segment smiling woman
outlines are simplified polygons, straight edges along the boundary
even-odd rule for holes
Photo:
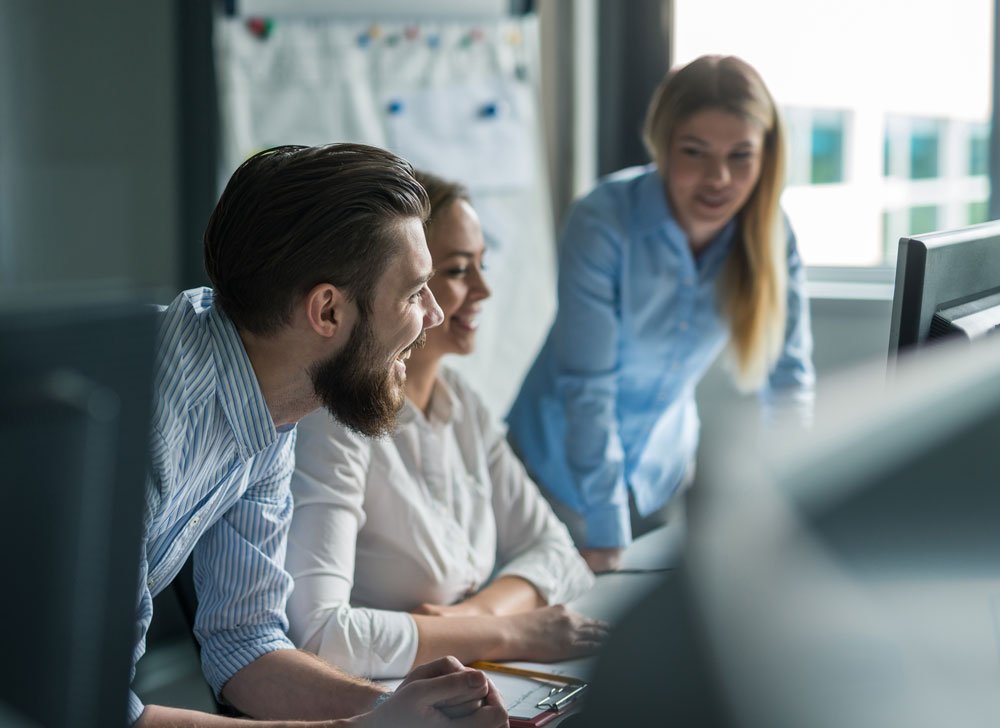
[[[300,422],[292,487],[295,507],[286,565],[297,584],[288,605],[290,632],[296,643],[341,667],[371,677],[396,677],[432,656],[453,655],[465,662],[481,659],[562,660],[595,650],[607,627],[561,606],[590,586],[593,579],[568,534],[508,446],[502,429],[464,378],[441,364],[445,355],[467,355],[475,349],[480,311],[491,292],[483,277],[485,244],[479,220],[464,187],[418,171],[417,180],[427,189],[432,211],[425,231],[434,273],[427,286],[440,306],[443,322],[427,331],[425,344],[395,359],[397,367],[405,366],[405,403],[392,436],[371,440],[321,414]]]
[[[743,389],[760,389],[768,402],[789,401],[808,406],[814,377],[804,275],[793,235],[779,207],[783,166],[783,128],[774,101],[756,70],[735,57],[704,56],[667,74],[650,102],[643,138],[655,164],[614,173],[574,206],[560,241],[558,313],[545,345],[528,374],[509,415],[510,439],[595,571],[613,569],[634,534],[664,522],[669,501],[692,480],[699,425],[694,388],[720,352],[726,347],[736,383]]]

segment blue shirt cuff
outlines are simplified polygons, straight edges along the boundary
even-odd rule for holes
[[[584,515],[584,520],[586,528],[585,548],[626,548],[632,540],[630,514],[628,506],[610,505],[586,511]]]
[[[206,679],[214,691],[217,698],[222,701],[222,688],[237,672],[264,655],[282,649],[295,649],[294,645],[283,632],[268,627],[258,626],[245,626],[213,634],[202,642],[202,668]]]

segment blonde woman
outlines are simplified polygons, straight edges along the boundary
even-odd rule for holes
[[[285,565],[296,583],[287,608],[294,643],[353,673],[378,678],[403,676],[415,665],[450,654],[467,663],[476,659],[554,661],[576,657],[595,650],[608,628],[561,605],[589,589],[594,579],[568,534],[508,446],[503,429],[461,376],[441,364],[443,356],[470,354],[475,348],[479,314],[490,292],[482,273],[485,244],[476,214],[463,187],[425,173],[416,173],[432,204],[427,239],[435,274],[428,284],[444,315],[443,324],[427,331],[425,346],[414,349],[405,364],[405,403],[392,436],[372,440],[333,421],[325,412],[306,418],[299,423],[292,489],[295,505]]]
[[[814,377],[804,274],[793,234],[779,207],[784,162],[782,125],[774,101],[756,70],[736,57],[704,56],[667,74],[650,102],[643,137],[654,163],[646,167],[626,169],[603,180],[573,207],[559,244],[559,311],[543,348],[529,372],[508,417],[511,443],[569,528],[584,557],[595,572],[616,568],[632,536],[664,521],[669,500],[692,477],[699,430],[694,388],[718,355],[726,347],[736,383],[744,390],[759,390],[768,406],[785,400],[809,408]]]

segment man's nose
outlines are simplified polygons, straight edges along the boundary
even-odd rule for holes
[[[426,329],[435,327],[441,324],[444,318],[443,312],[429,288],[427,289],[427,304],[424,319],[424,328]]]

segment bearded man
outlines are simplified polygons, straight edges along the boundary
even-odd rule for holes
[[[432,271],[423,228],[430,206],[408,163],[385,150],[354,143],[315,147],[283,146],[251,156],[232,176],[211,217],[204,239],[206,268],[214,287],[183,291],[163,313],[158,348],[151,453],[133,665],[144,652],[154,596],[168,586],[192,552],[199,603],[195,623],[205,675],[218,697],[255,722],[144,704],[130,695],[130,722],[143,726],[268,726],[301,725],[506,727],[507,717],[496,691],[484,676],[449,657],[415,669],[394,693],[345,673],[294,647],[286,636],[285,602],[293,584],[283,565],[292,505],[289,484],[294,464],[295,422],[322,405],[345,424],[371,436],[390,431],[404,399],[405,361],[425,330],[440,323],[443,315],[427,286]]]

